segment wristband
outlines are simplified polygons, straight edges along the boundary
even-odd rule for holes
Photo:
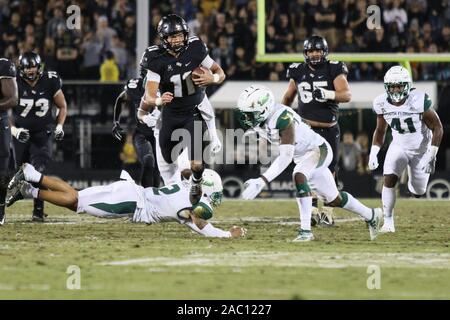
[[[157,97],[155,100],[155,104],[156,106],[160,106],[164,103],[163,102],[161,97]]]
[[[372,154],[376,156],[378,154],[380,150],[380,146],[374,145],[372,145],[370,150],[370,154]]]

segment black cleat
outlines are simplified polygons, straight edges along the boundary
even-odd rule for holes
[[[34,210],[32,217],[32,221],[35,222],[44,222],[47,215],[46,215],[42,212],[35,212]]]
[[[9,207],[17,201],[25,198],[23,196],[21,193],[22,181],[20,181],[16,184],[13,184],[13,187],[11,188],[8,187],[6,198],[6,206]]]
[[[19,185],[20,181],[24,181],[25,179],[24,173],[23,169],[24,165],[22,165],[10,181],[9,180],[8,187],[8,192],[11,188],[12,190],[14,187]]]

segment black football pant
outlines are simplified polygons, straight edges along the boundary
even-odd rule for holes
[[[9,124],[8,114],[4,113],[3,115],[0,115],[0,210],[4,210],[4,206],[7,189],[7,187],[9,180],[8,170],[9,164],[10,153],[11,131]]]
[[[340,139],[340,128],[338,124],[334,126],[329,128],[316,128],[312,127],[313,131],[314,131],[323,137],[330,145],[332,149],[333,153],[333,157],[331,162],[329,166],[330,171],[335,174],[335,180],[337,181],[338,168],[337,163],[338,165],[338,155]]]
[[[159,171],[156,164],[156,155],[155,138],[153,134],[149,134],[145,135],[139,131],[136,130],[133,136],[133,142],[139,161],[141,165],[141,184],[144,188],[151,187],[159,187],[160,177]]]
[[[194,160],[203,161],[203,151],[206,145],[203,140],[203,134],[206,129],[206,124],[197,109],[193,112],[194,113],[181,115],[173,113],[163,108],[162,115],[162,125],[159,134],[159,142],[163,158],[168,164],[175,162],[183,149],[187,146],[190,160]]]

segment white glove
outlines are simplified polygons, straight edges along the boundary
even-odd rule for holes
[[[370,170],[375,170],[379,165],[377,156],[380,150],[380,147],[376,145],[372,145],[370,152],[368,166]]]
[[[256,197],[262,190],[265,186],[265,182],[262,178],[258,178],[256,179],[252,179],[248,180],[244,183],[245,189],[242,194],[242,198],[246,200],[251,200],[256,198]]]
[[[425,173],[433,174],[435,171],[436,156],[438,151],[438,147],[436,146],[430,146],[427,150],[425,154],[423,156],[418,165],[420,170],[421,170]]]
[[[222,144],[219,138],[215,132],[212,135],[212,140],[210,146],[211,146],[210,151],[211,149],[212,154],[215,154],[214,155],[220,152],[222,148]]]
[[[155,127],[161,113],[159,110],[160,109],[155,108],[151,114],[148,114],[142,117],[142,120],[148,127],[153,128]]]
[[[30,138],[30,134],[28,129],[22,128],[18,128],[14,126],[12,126],[11,129],[11,133],[18,141],[22,143],[26,143]]]
[[[55,129],[54,133],[55,137],[55,140],[59,141],[63,140],[64,135],[63,126],[60,124],[58,124]]]

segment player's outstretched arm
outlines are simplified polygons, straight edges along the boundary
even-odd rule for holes
[[[207,237],[231,238],[236,238],[243,237],[246,235],[247,229],[235,226],[232,227],[227,231],[215,227],[210,223],[203,219],[197,217],[193,215],[191,215],[192,220],[185,223],[187,226],[197,233]]]
[[[16,106],[18,103],[18,92],[16,80],[15,78],[4,78],[0,79],[0,85],[1,89],[2,97],[0,100],[0,110],[7,110],[11,108]]]
[[[290,107],[292,104],[294,100],[297,93],[297,87],[294,80],[292,79],[290,79],[290,81],[285,93],[284,94],[281,102],[282,104]]]

